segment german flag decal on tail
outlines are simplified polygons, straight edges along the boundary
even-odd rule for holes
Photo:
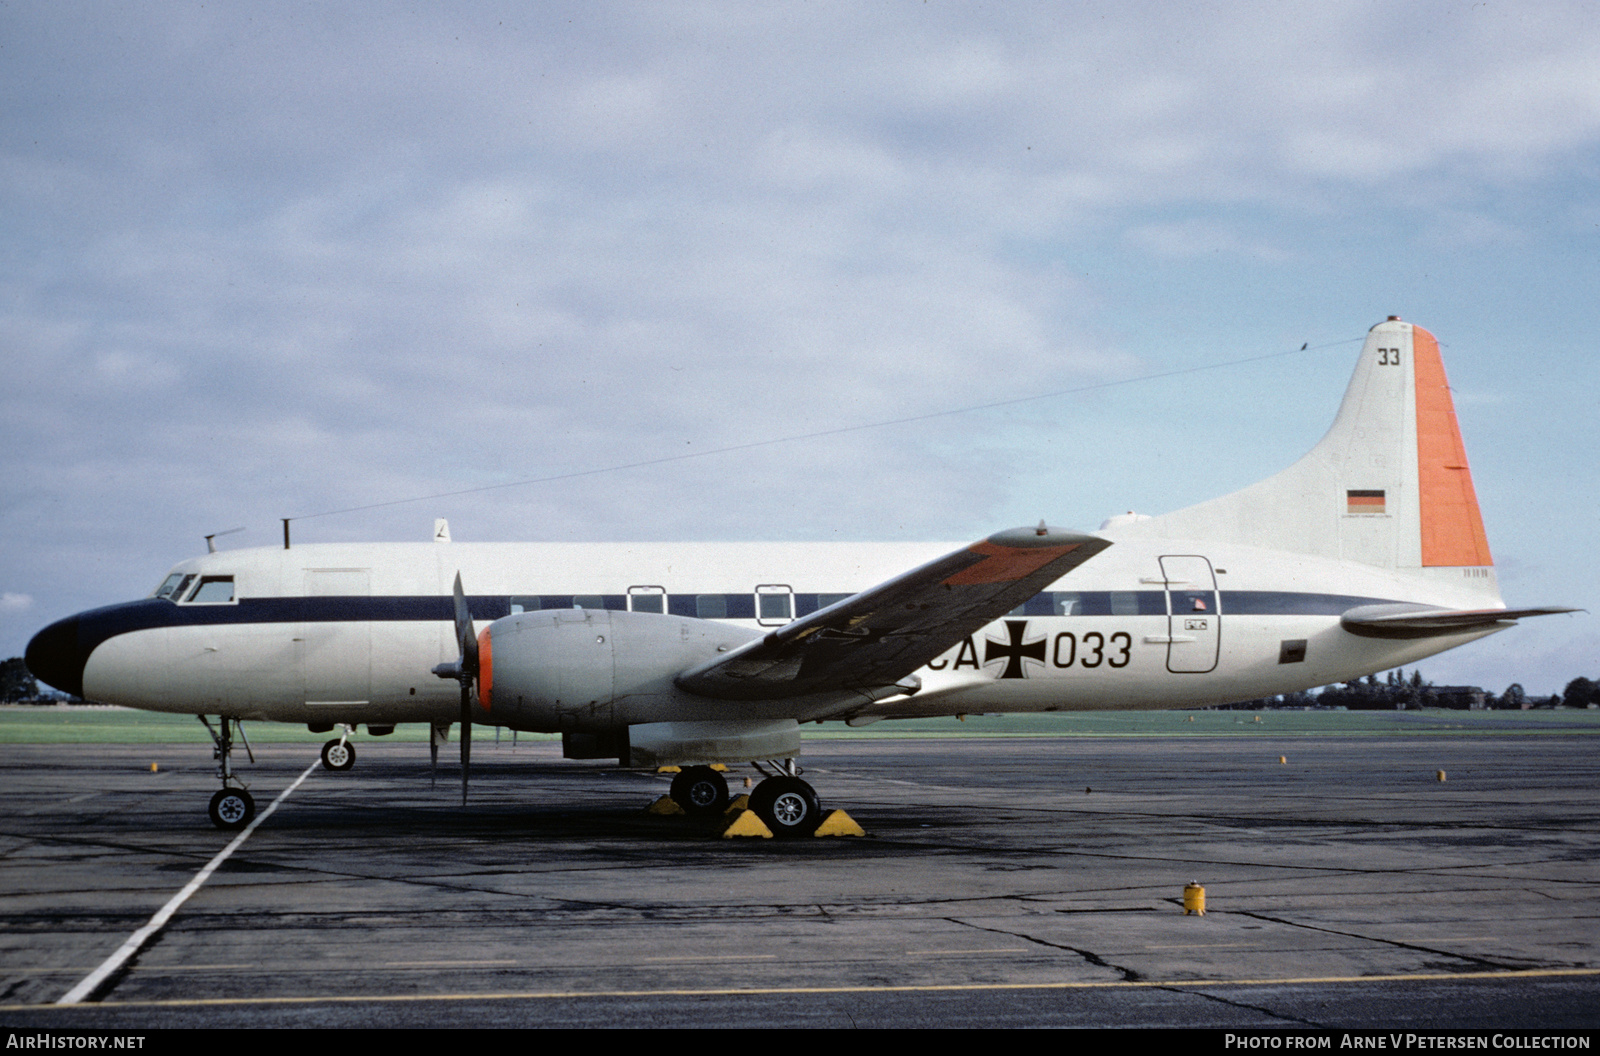
[[[1347,513],[1351,515],[1372,514],[1386,514],[1386,494],[1384,490],[1377,490],[1347,490]]]

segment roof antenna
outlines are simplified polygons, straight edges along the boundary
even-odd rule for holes
[[[283,525],[284,547],[285,550],[290,549],[290,518],[282,518]]]
[[[208,549],[207,553],[216,553],[217,549],[213,539],[219,536],[234,534],[245,530],[244,525],[236,528],[210,534],[204,536]]]

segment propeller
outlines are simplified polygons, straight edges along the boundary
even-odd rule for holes
[[[473,630],[472,620],[463,589],[459,571],[454,580],[453,599],[455,631],[460,655],[457,661],[438,665],[432,670],[437,677],[457,679],[461,686],[460,721],[461,727],[460,740],[462,767],[462,801],[464,806],[467,798],[470,765],[473,683],[479,672],[478,642]]]

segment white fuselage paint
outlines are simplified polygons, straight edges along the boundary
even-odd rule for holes
[[[954,645],[918,672],[921,692],[838,708],[838,700],[712,700],[675,689],[595,704],[594,723],[649,724],[686,720],[881,718],[1001,711],[1168,708],[1248,699],[1338,682],[1403,665],[1492,633],[1506,623],[1480,623],[1458,634],[1428,626],[1421,637],[1368,637],[1344,629],[1341,613],[1397,603],[1472,614],[1503,609],[1436,340],[1427,331],[1392,317],[1370,329],[1335,421],[1317,446],[1284,470],[1237,492],[1153,518],[1115,517],[1097,533],[1112,544],[1054,584],[1051,591],[1081,596],[1073,614],[1059,614],[1062,597],[1039,598]],[[449,722],[459,715],[459,687],[432,675],[433,666],[458,659],[449,598],[458,572],[481,628],[518,597],[541,595],[540,607],[570,605],[576,595],[650,595],[673,616],[749,615],[731,645],[782,620],[758,620],[763,589],[810,597],[863,592],[959,548],[962,544],[481,544],[437,543],[318,545],[212,553],[176,566],[200,585],[185,597],[209,597],[205,577],[233,577],[232,601],[150,600],[79,615],[40,632],[29,657],[70,685],[81,669],[84,696],[154,710],[312,723]],[[701,595],[722,595],[731,608],[701,607]]]
[[[84,667],[84,696],[150,710],[302,723],[448,723],[457,716],[459,687],[430,673],[433,666],[457,657],[447,602],[457,572],[473,599],[547,595],[626,595],[631,587],[661,588],[669,595],[753,595],[761,585],[784,585],[799,595],[856,593],[957,548],[962,544],[754,544],[750,543],[532,544],[423,543],[314,545],[221,552],[182,562],[173,571],[234,576],[235,600],[222,605],[176,604],[177,625],[115,633],[93,648]],[[1110,615],[1008,615],[956,645],[921,671],[922,693],[880,701],[857,714],[858,718],[1097,709],[1157,709],[1235,701],[1319,686],[1403,665],[1494,632],[1491,628],[1409,641],[1360,637],[1342,629],[1337,609],[1358,603],[1323,601],[1324,612],[1295,614],[1323,599],[1356,598],[1458,608],[1482,606],[1493,569],[1398,570],[1237,545],[1189,542],[1106,528],[1099,533],[1114,545],[1051,587],[1090,596],[1114,591]],[[331,596],[367,618],[299,620],[296,603]],[[266,622],[186,622],[240,618],[264,603],[276,606]],[[411,599],[413,618],[383,618],[398,599]],[[437,619],[415,618],[416,604],[438,598]],[[1198,611],[1187,591],[1210,592],[1209,569],[1217,591]],[[727,621],[752,628],[774,624],[750,619]]]

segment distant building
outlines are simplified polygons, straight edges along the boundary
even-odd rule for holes
[[[1488,695],[1484,689],[1474,686],[1433,686],[1426,692],[1434,698],[1428,702],[1429,706],[1457,710],[1486,710]]]

